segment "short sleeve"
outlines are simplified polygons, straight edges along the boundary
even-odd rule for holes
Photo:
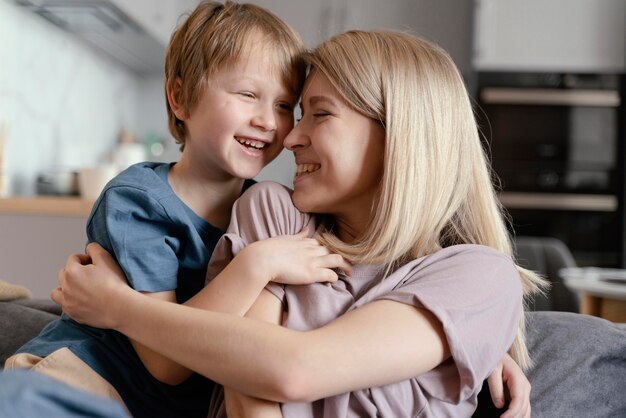
[[[156,292],[176,289],[179,263],[177,257],[180,241],[172,231],[172,222],[159,202],[142,189],[124,185],[107,188],[96,203],[87,225],[87,234],[89,242],[97,242],[114,255],[133,288],[140,291]]]
[[[406,278],[393,291],[382,297],[428,310],[434,314],[442,324],[451,352],[451,359],[417,378],[420,385],[431,396],[447,402],[459,403],[477,393],[482,383],[511,345],[517,332],[522,312],[522,293],[520,276],[513,262],[509,257],[490,248],[476,245],[459,245],[442,250],[428,257],[406,274]],[[450,396],[459,393],[459,398]]]
[[[273,182],[260,182],[250,187],[234,204],[231,215],[231,221],[226,233],[218,242],[209,263],[206,282],[210,281],[247,245],[260,240],[282,235],[292,235],[301,231],[308,226],[312,236],[314,232],[314,220],[312,216],[301,212],[293,205],[291,198],[291,190],[280,184]],[[270,282],[266,288],[282,301],[284,297],[284,286]]]

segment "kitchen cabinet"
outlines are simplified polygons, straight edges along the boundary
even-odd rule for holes
[[[251,2],[271,10],[300,33],[308,47],[313,47],[332,36],[350,29],[385,29],[407,31],[434,41],[448,51],[460,69],[464,74],[470,71],[470,56],[472,33],[472,21],[473,5],[471,1],[459,0],[436,1],[430,0],[395,0],[391,2],[383,2],[379,0],[328,0],[316,1],[294,0],[290,1],[278,0],[250,0]]]
[[[475,41],[473,61],[474,67],[480,71],[588,72],[594,73],[607,72],[623,72],[626,68],[626,0],[528,0],[524,1],[510,0],[475,0]]]

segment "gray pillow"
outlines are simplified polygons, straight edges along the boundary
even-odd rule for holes
[[[533,417],[626,417],[626,325],[613,323],[593,316],[562,312],[531,312],[527,314],[528,326],[527,338],[529,350],[535,364],[526,374],[532,385],[531,400]]]

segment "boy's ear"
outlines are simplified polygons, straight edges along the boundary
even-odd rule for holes
[[[182,82],[180,77],[176,77],[173,81],[168,81],[166,84],[166,94],[169,105],[175,115],[179,120],[183,121],[187,119],[188,115],[186,109],[181,104],[182,86]]]

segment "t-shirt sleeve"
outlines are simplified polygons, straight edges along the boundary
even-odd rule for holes
[[[442,324],[452,357],[433,370],[416,378],[420,386],[431,396],[449,402],[457,403],[475,394],[482,383],[511,345],[517,331],[522,311],[522,293],[520,276],[511,258],[490,248],[476,245],[462,245],[452,249],[446,249],[426,258],[424,262],[412,269],[395,289],[380,298],[392,300],[426,309],[433,313]]]
[[[250,187],[234,204],[231,215],[231,221],[226,233],[218,242],[212,255],[208,268],[206,282],[210,281],[247,245],[260,240],[282,235],[294,235],[308,225],[311,236],[314,232],[314,220],[310,215],[300,212],[293,204],[291,198],[291,190],[280,184],[273,182],[262,182]],[[269,283],[266,288],[282,301],[284,297],[284,286],[274,283]]]
[[[177,287],[178,264],[177,252],[180,246],[180,241],[172,231],[172,224],[161,204],[144,190],[130,186],[115,186],[105,190],[96,203],[87,225],[88,242],[97,242],[114,256],[124,272],[131,286],[138,291],[155,292],[173,290]]]

